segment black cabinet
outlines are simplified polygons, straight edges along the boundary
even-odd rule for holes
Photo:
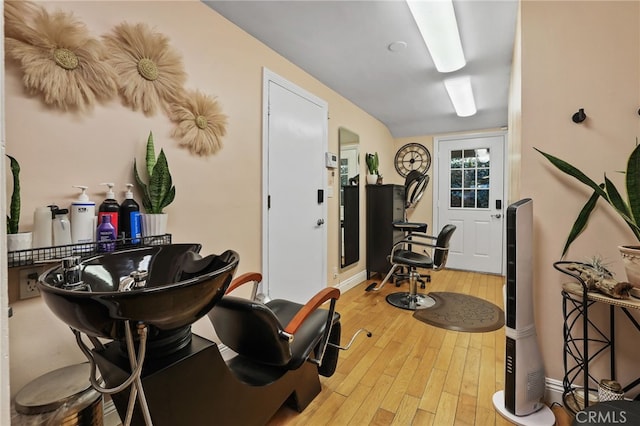
[[[366,258],[367,280],[375,273],[385,274],[392,268],[388,258],[394,243],[402,239],[404,235],[402,231],[395,229],[391,223],[404,220],[405,210],[405,188],[401,185],[388,184],[384,185],[366,185]]]

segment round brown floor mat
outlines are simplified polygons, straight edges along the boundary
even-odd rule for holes
[[[416,310],[413,315],[417,319],[428,324],[441,328],[457,331],[468,332],[485,332],[497,330],[503,326],[505,319],[503,310],[494,304],[485,300],[473,296],[455,293],[445,292],[431,292],[427,294],[435,300],[434,306],[426,309]]]

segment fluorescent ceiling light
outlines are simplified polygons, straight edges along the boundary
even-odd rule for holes
[[[469,76],[465,76],[461,77],[457,77],[444,80],[444,84],[455,110],[457,115],[461,117],[466,117],[474,115],[476,112],[476,108],[471,84],[471,80]]]
[[[437,70],[443,73],[455,71],[463,67],[466,63],[461,43],[456,19],[453,7],[452,0],[442,0],[414,1],[408,0],[407,3],[435,64]]]

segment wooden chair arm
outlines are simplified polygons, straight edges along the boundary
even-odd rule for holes
[[[294,335],[298,329],[311,313],[312,313],[327,300],[338,300],[340,296],[340,290],[334,287],[327,287],[319,292],[300,309],[285,328],[284,332]]]
[[[237,288],[244,284],[251,282],[258,285],[262,280],[262,274],[255,272],[248,272],[239,276],[234,279],[226,290],[225,294],[228,294]]]

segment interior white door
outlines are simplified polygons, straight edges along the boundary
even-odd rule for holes
[[[326,185],[325,153],[328,145],[327,136],[328,107],[326,103],[274,74],[265,71],[266,131],[264,167],[266,203],[264,214],[266,218],[263,253],[263,278],[266,285],[268,297],[272,299],[281,298],[304,303],[326,286]]]
[[[504,168],[505,134],[500,134],[436,139],[436,149],[438,158],[437,165],[437,223],[439,228],[449,223],[454,224],[457,228],[452,237],[447,265],[450,268],[500,274],[503,270],[504,230]]]

